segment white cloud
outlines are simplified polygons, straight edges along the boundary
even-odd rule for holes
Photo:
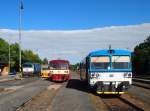
[[[59,58],[68,59],[73,63],[79,61],[92,50],[104,49],[108,48],[109,44],[111,44],[113,48],[124,49],[129,48],[131,51],[139,43],[144,41],[149,34],[150,36],[150,23],[146,23],[144,24],[135,25],[123,26],[114,26],[101,28],[97,28],[85,30],[72,30],[66,31],[60,30],[56,31],[46,30],[35,30],[23,31],[22,36],[22,48],[25,49],[31,49],[40,55],[41,58],[47,57],[49,59],[55,59]],[[9,40],[12,42],[18,42],[18,32],[17,30],[5,29],[0,29],[0,37],[6,39],[7,41]]]

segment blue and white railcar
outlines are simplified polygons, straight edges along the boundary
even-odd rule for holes
[[[126,50],[115,50],[109,49],[111,50],[100,50],[89,53],[89,54],[83,61],[80,65],[80,76],[81,80],[86,80],[88,84],[91,88],[95,89],[98,94],[122,94],[126,93],[128,89],[132,83],[132,73],[131,56],[131,52]]]

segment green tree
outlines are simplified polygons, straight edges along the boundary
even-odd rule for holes
[[[46,58],[43,59],[43,64],[48,64],[48,59]]]
[[[10,44],[10,56],[11,60],[10,58],[11,64],[11,70],[14,70],[14,68],[17,72],[19,69],[19,44],[17,43],[12,43],[14,44]],[[0,38],[0,63],[3,63],[8,64],[9,58],[9,46],[8,41],[7,43],[4,39]],[[35,54],[33,51],[29,50],[23,50],[21,51],[22,57],[22,64],[26,62],[41,63],[42,63],[42,61],[38,55],[39,54]]]
[[[9,44],[4,40],[0,38],[0,62],[3,63],[8,63],[8,56],[9,48]]]
[[[24,62],[31,62],[38,63],[42,63],[42,62],[38,55],[33,53],[31,50],[27,50],[23,51],[22,57],[23,61]]]
[[[15,44],[11,44],[10,47],[10,56],[11,60],[10,58],[11,62],[11,68],[12,66],[11,70],[14,70],[14,68],[17,72],[19,69],[19,44],[17,43],[13,43]]]
[[[142,43],[141,43],[135,47],[133,57],[133,72],[137,74],[146,74],[150,73],[150,36]]]

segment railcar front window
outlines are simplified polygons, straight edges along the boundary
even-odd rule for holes
[[[91,65],[92,69],[108,69],[109,63],[92,63]]]
[[[129,69],[130,67],[130,57],[128,56],[112,56],[112,69]]]
[[[32,65],[30,64],[24,64],[23,67],[26,68],[32,68]]]
[[[59,65],[55,63],[50,63],[50,69],[58,69],[59,67]]]
[[[68,69],[68,64],[60,64],[60,69],[65,69],[63,70]]]
[[[94,69],[108,69],[109,68],[110,58],[106,56],[103,56],[99,57],[91,57],[91,68]]]
[[[48,70],[48,67],[43,67],[42,70]]]

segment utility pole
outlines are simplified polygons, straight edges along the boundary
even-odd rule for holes
[[[22,24],[22,16],[23,4],[22,0],[19,0],[19,71],[21,78],[22,76],[22,69],[21,65],[22,63],[21,58],[22,60],[21,51],[21,38]]]
[[[10,39],[9,42],[9,74],[10,72],[10,65],[11,67],[10,60]]]

